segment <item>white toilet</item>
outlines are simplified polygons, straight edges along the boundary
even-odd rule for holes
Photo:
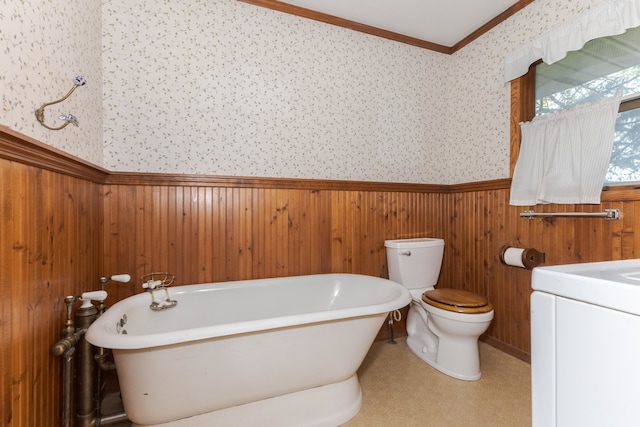
[[[407,343],[411,351],[430,365],[448,375],[461,380],[477,380],[481,377],[478,344],[478,337],[487,330],[494,315],[492,305],[483,297],[467,291],[452,289],[434,289],[440,272],[444,249],[444,239],[418,238],[416,239],[392,240],[385,241],[390,280],[397,282],[408,288],[413,298],[406,321],[408,337]]]

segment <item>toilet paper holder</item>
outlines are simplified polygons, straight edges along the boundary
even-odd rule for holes
[[[532,248],[522,248],[524,249],[515,248],[509,245],[503,245],[500,249],[500,253],[499,257],[502,264],[509,266],[514,266],[528,269],[532,269],[540,264],[545,262],[545,253]],[[505,260],[505,255],[509,249],[514,249],[520,252],[520,262],[514,262],[514,259]]]

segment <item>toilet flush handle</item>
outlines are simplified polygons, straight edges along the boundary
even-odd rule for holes
[[[399,255],[406,256],[411,256],[411,251],[407,251],[409,250],[402,252],[399,253]]]

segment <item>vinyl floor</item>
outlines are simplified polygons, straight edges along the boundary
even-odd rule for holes
[[[381,427],[385,426],[403,427],[469,427],[510,427],[531,426],[531,397],[530,386],[531,374],[530,365],[487,344],[480,342],[480,349],[482,378],[477,381],[464,381],[455,379],[441,373],[424,362],[412,353],[407,346],[405,338],[399,338],[395,346],[386,342],[375,342],[358,372],[363,394],[363,404],[360,412],[344,427]]]

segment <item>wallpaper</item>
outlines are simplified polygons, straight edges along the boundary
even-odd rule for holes
[[[502,81],[504,55],[606,0],[538,0],[454,55],[445,55],[231,0],[198,1],[152,0],[93,0],[82,2],[1,1],[0,30],[2,106],[0,123],[76,156],[115,171],[128,171],[449,184],[509,177],[509,85]],[[71,88],[75,75],[83,75],[88,82],[62,104],[46,109],[46,123],[57,126],[61,113],[73,113],[81,125],[50,132],[35,120],[34,111],[43,103],[60,98]]]
[[[436,182],[446,171],[441,160],[444,132],[441,109],[447,95],[441,83],[445,75],[447,58],[443,55],[231,0],[175,2],[169,1],[120,1],[104,3],[105,165],[114,170],[379,181]]]
[[[2,101],[0,112],[0,124],[97,165],[101,165],[103,158],[101,27],[101,2],[97,0],[46,1],[28,0],[23,1],[1,0],[0,6],[0,86]],[[86,85],[78,87],[67,101],[45,108],[45,123],[51,127],[58,127],[66,123],[59,119],[59,115],[71,113],[78,119],[79,127],[69,125],[58,131],[48,130],[37,121],[34,113],[42,104],[61,99],[74,85],[74,78],[79,75],[87,81]]]
[[[187,173],[453,184],[509,177],[509,85],[502,82],[504,56],[540,34],[602,1],[537,1],[452,57],[231,0],[177,2],[116,0],[104,5],[105,166],[112,170]]]
[[[450,161],[446,176],[442,176],[442,182],[447,184],[482,181],[509,177],[510,145],[510,85],[504,82],[504,57],[528,42],[599,5],[605,4],[607,0],[536,0],[518,13],[453,55],[448,63],[449,107],[446,113],[446,152],[442,155]]]

